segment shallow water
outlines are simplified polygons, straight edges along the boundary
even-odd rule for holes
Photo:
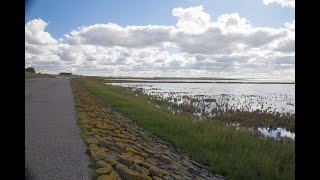
[[[154,83],[152,82],[157,82],[162,83],[160,82],[167,83],[171,82],[182,83],[227,83],[277,83],[290,84],[294,84],[294,80],[273,79],[184,79],[178,78],[158,79],[147,79],[135,78],[137,79],[127,78],[118,79],[114,78],[116,79],[107,79],[105,80],[112,81],[120,81],[139,82],[149,82]]]
[[[258,130],[263,136],[272,138],[277,140],[281,140],[282,139],[287,138],[295,140],[295,133],[293,132],[288,131],[284,128],[268,128],[264,127],[262,128],[258,128]],[[227,126],[235,126],[238,131],[241,127],[240,128],[240,123],[227,123]],[[251,126],[250,128],[243,128],[245,129],[252,130],[250,131],[254,130]]]
[[[139,83],[133,82],[135,83],[109,83],[107,84],[117,85],[125,87],[129,87],[135,89],[142,89],[143,93],[160,100],[167,100],[173,104],[180,106],[184,105],[185,106],[192,105],[195,109],[194,114],[212,116],[227,112],[230,110],[235,111],[237,110],[242,111],[247,111],[251,112],[256,110],[270,113],[291,114],[291,115],[295,113],[295,84],[257,84],[213,83]],[[175,111],[180,110],[173,108],[169,110]]]
[[[295,139],[295,133],[290,132],[283,128],[269,129],[271,128],[258,128],[258,129],[264,136],[269,137],[276,139],[286,138]]]

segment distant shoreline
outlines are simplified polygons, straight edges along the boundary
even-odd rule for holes
[[[295,82],[265,82],[251,81],[253,82],[247,81],[240,81],[236,82],[228,81],[163,81],[145,80],[128,80],[122,79],[124,80],[118,79],[104,79],[107,81],[112,81],[112,83],[224,83],[241,84],[295,84]]]

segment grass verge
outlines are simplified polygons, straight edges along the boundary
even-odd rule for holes
[[[26,78],[41,77],[55,77],[56,75],[49,74],[35,73],[29,72],[25,72],[25,76]]]
[[[246,131],[236,130],[235,127],[228,127],[221,123],[217,122],[197,121],[191,115],[176,114],[172,114],[163,108],[157,108],[148,104],[148,98],[144,96],[134,96],[134,93],[125,88],[107,85],[105,85],[103,79],[95,77],[93,78],[86,78],[76,79],[84,88],[94,95],[112,106],[132,119],[139,125],[154,134],[184,150],[187,154],[198,159],[209,166],[211,171],[225,176],[229,179],[295,179],[295,145],[294,141],[287,141],[281,142],[263,138],[259,138],[255,135]]]

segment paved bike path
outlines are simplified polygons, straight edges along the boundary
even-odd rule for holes
[[[76,121],[73,97],[69,81],[70,80],[62,78],[26,78],[25,81],[25,169],[25,173],[26,179],[89,179],[89,156],[85,154],[86,146],[81,139],[80,130]]]

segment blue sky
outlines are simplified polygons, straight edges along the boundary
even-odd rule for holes
[[[63,35],[78,27],[99,23],[116,23],[122,26],[133,25],[146,25],[150,24],[161,25],[173,25],[177,22],[177,18],[172,16],[171,12],[173,8],[180,7],[186,8],[192,6],[203,5],[205,11],[211,15],[212,19],[216,19],[219,15],[229,13],[237,13],[242,17],[249,19],[252,25],[257,26],[277,27],[282,27],[284,23],[294,20],[295,11],[289,7],[284,8],[277,4],[264,5],[261,0],[96,0],[92,1],[84,0],[32,0],[28,9],[27,9],[25,22],[27,22],[33,19],[40,18],[50,24],[47,29],[54,38],[59,38]]]
[[[26,9],[25,30],[25,67],[33,66],[38,72],[50,73],[69,72],[85,75],[114,76],[137,76],[151,77],[155,76],[186,77],[273,78],[289,79],[293,81],[295,72],[295,0],[137,0],[96,0],[92,1],[70,0],[65,1],[57,0],[32,0]]]

